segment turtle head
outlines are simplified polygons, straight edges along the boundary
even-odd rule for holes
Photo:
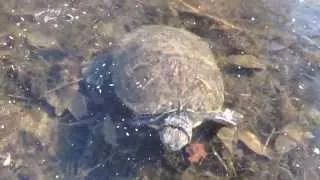
[[[192,133],[192,124],[189,119],[188,116],[177,114],[171,114],[165,118],[163,124],[161,128],[159,128],[159,132],[160,140],[167,150],[172,151],[178,151],[180,150],[191,141]]]

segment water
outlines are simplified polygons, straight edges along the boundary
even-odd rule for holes
[[[319,179],[320,168],[319,147],[320,102],[319,89],[320,31],[320,4],[314,0],[252,0],[244,2],[239,0],[227,2],[220,0],[174,0],[160,1],[132,0],[70,1],[9,0],[0,2],[0,68],[0,179],[129,179],[309,179]],[[208,123],[195,129],[195,136],[193,142],[203,144],[207,155],[200,163],[190,164],[185,151],[167,152],[163,149],[155,129],[130,127],[126,123],[134,113],[122,105],[113,93],[113,86],[107,69],[113,64],[105,61],[115,42],[125,34],[144,24],[164,24],[176,27],[182,27],[200,36],[209,43],[223,73],[225,86],[225,105],[244,114],[245,118],[238,129],[239,142],[232,144],[230,140],[234,137],[231,130],[223,131],[218,126]],[[253,61],[235,65],[228,61],[230,55],[254,55]],[[85,100],[79,101],[75,111],[70,110],[71,99],[77,92],[81,92]],[[69,112],[87,112],[76,120]],[[96,63],[97,69],[88,69],[92,63]],[[108,128],[112,134],[102,132]],[[84,76],[89,71],[94,76]],[[110,117],[112,121],[104,120]]]

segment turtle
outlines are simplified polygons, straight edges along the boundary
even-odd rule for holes
[[[223,108],[224,104],[224,84],[221,72],[208,43],[199,36],[189,31],[182,28],[165,25],[143,25],[126,34],[115,44],[116,48],[112,54],[113,60],[111,71],[111,77],[115,94],[125,106],[132,110],[134,116],[130,119],[126,121],[132,126],[147,126],[156,129],[159,135],[161,142],[165,148],[170,151],[178,151],[191,142],[193,128],[197,127],[206,121],[211,121],[222,124],[236,126],[243,117],[241,114],[228,108]]]

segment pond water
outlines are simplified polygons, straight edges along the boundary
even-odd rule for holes
[[[276,179],[286,180],[297,179],[315,180],[320,179],[320,3],[316,0],[236,0],[232,1],[216,0],[99,0],[86,1],[76,0],[71,1],[53,0],[1,0],[0,8],[0,180],[78,179],[95,180],[140,179],[144,180],[163,179]],[[164,149],[156,130],[151,128],[130,126],[127,122],[135,114],[114,95],[114,88],[109,69],[112,65],[110,54],[114,49],[114,45],[125,35],[144,25],[159,24],[185,29],[199,36],[208,43],[222,73],[225,89],[225,106],[244,115],[243,121],[235,128],[207,122],[195,129],[192,142],[180,151],[170,152]]]

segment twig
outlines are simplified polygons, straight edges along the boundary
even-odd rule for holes
[[[76,126],[87,125],[95,123],[95,121],[87,120],[83,121],[75,122],[65,123],[59,122],[59,124],[67,126]]]
[[[215,148],[212,147],[212,150],[215,157],[217,157],[217,158],[219,161],[223,166],[227,173],[228,172],[229,172],[228,166],[226,164],[219,154],[217,152],[215,149]]]
[[[61,89],[68,86],[78,83],[80,80],[81,82],[81,78],[74,80],[70,82],[64,83],[56,87],[45,92],[45,96]]]
[[[202,14],[212,19],[217,22],[219,22],[219,23],[224,25],[224,26],[229,28],[230,29],[238,30],[238,31],[243,29],[235,25],[230,23],[223,19],[214,15],[213,15],[206,13],[201,12],[200,10],[189,4],[183,0],[176,0],[179,2],[183,5],[188,8],[193,12],[201,15]]]
[[[269,144],[269,143],[271,139],[271,138],[275,132],[275,128],[273,128],[272,131],[268,137],[266,141],[262,150],[262,152],[265,152],[266,149]]]
[[[23,96],[16,95],[10,94],[9,93],[8,97],[19,99],[29,101],[33,99]]]

